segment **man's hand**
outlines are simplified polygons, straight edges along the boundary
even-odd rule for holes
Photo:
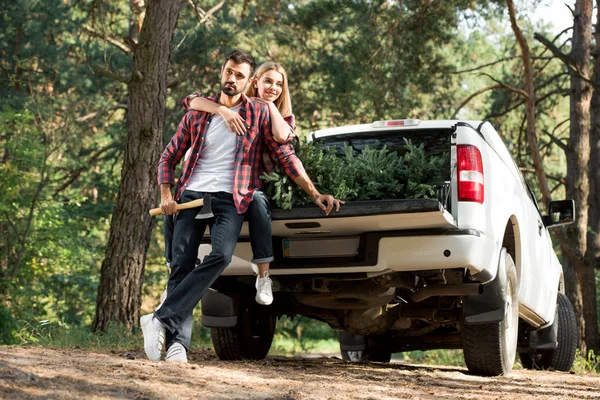
[[[177,214],[177,202],[173,198],[171,193],[171,189],[170,185],[166,184],[160,184],[161,197],[161,201],[160,206],[161,212],[165,215],[170,215]]]
[[[244,135],[246,131],[245,121],[241,117],[237,112],[232,111],[228,108],[224,106],[219,106],[219,113],[231,131],[239,135]]]
[[[162,200],[161,199],[160,208],[161,210],[164,215],[170,215],[177,214],[177,203],[175,200],[171,199],[166,201]]]
[[[331,195],[319,194],[313,199],[316,205],[321,208],[325,213],[327,217],[335,206],[336,213],[338,212],[341,204],[346,204],[343,201],[336,199]]]

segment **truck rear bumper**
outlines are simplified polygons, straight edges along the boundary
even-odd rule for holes
[[[467,268],[473,275],[477,275],[482,283],[486,283],[494,279],[496,273],[497,265],[501,244],[496,244],[488,237],[478,233],[472,234],[437,236],[384,237],[380,241],[377,268],[398,271],[419,271],[435,269]]]
[[[317,256],[309,254],[293,257],[286,257],[282,238],[274,238],[275,261],[271,265],[272,275],[346,273],[364,272],[369,273],[380,273],[386,271],[418,271],[440,269],[467,268],[473,275],[477,275],[481,283],[491,281],[495,276],[501,244],[494,243],[490,238],[475,230],[470,229],[466,230],[453,229],[449,230],[389,231],[364,234],[356,238],[359,248],[356,255],[350,256],[346,255],[338,256],[331,254],[327,256]],[[238,242],[232,262],[222,274],[227,275],[251,275],[257,273],[257,266],[248,261],[252,259],[252,250],[249,242]],[[200,256],[208,254],[211,246],[201,245]],[[315,248],[324,238],[314,238]],[[303,237],[303,241],[310,243],[311,239]],[[303,248],[308,247],[305,242]]]

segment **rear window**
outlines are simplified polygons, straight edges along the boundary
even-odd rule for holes
[[[452,129],[430,129],[408,130],[398,130],[373,131],[334,135],[316,139],[315,142],[321,149],[335,148],[337,154],[343,154],[344,145],[351,146],[355,153],[359,153],[366,147],[379,147],[387,146],[388,150],[403,155],[407,152],[404,139],[409,139],[416,146],[424,145],[424,149],[427,155],[434,156],[441,156],[450,152],[451,139]]]

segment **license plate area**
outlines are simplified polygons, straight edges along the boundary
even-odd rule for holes
[[[282,254],[285,259],[297,259],[321,257],[330,257],[334,258],[345,257],[355,257],[359,255],[361,251],[360,249],[361,245],[360,237],[356,237],[340,238],[282,239]]]

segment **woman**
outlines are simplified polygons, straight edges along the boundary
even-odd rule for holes
[[[288,143],[296,137],[294,133],[295,123],[288,86],[287,74],[280,64],[273,62],[266,62],[257,68],[256,73],[250,81],[245,93],[249,97],[253,97],[267,104],[270,111],[272,132],[276,141],[283,145],[292,145]],[[273,302],[272,287],[272,282],[269,276],[269,265],[273,258],[271,230],[271,217],[269,203],[264,192],[258,190],[255,194],[248,210],[248,218],[251,244],[253,252],[253,261],[258,267],[259,271],[255,285],[257,291],[255,299],[259,304],[268,305]],[[183,102],[186,109],[192,109],[220,115],[232,131],[240,135],[244,134],[246,130],[244,122],[239,114],[202,96],[197,92],[185,98]],[[263,159],[267,168],[273,164],[267,155],[263,155]]]

